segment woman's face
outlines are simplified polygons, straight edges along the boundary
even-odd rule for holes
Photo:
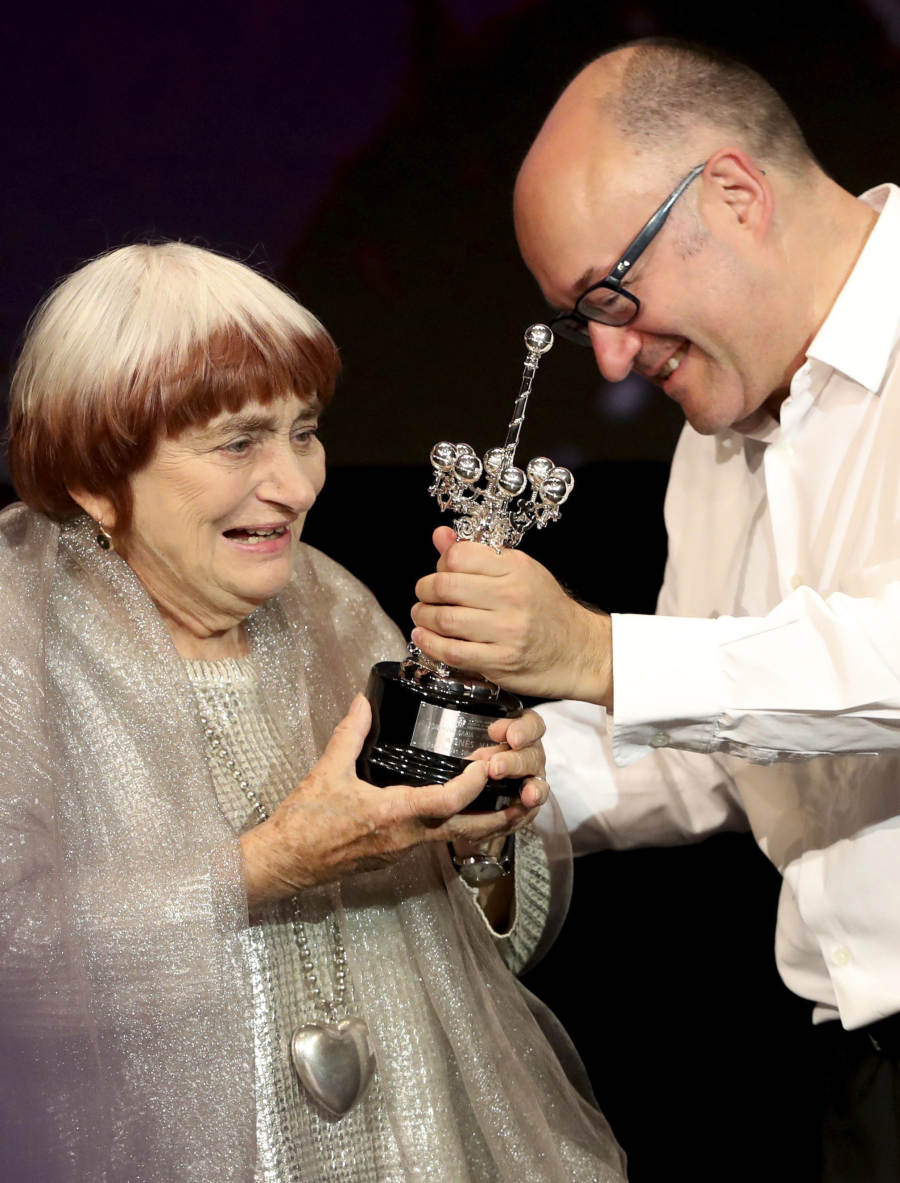
[[[266,406],[252,401],[238,411],[222,413],[203,427],[189,428],[177,437],[163,439],[148,464],[132,477],[133,519],[124,547],[127,558],[166,620],[177,641],[185,628],[190,636],[204,638],[231,629],[259,605],[278,593],[288,582],[304,518],[325,481],[324,450],[316,434],[319,410],[316,401],[289,395]]]

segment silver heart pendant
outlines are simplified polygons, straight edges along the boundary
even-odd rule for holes
[[[291,1059],[301,1083],[315,1101],[334,1116],[343,1116],[362,1098],[374,1074],[375,1060],[369,1042],[366,1024],[359,1017],[351,1017],[335,1024],[323,1023],[304,1024],[296,1029],[291,1040]]]

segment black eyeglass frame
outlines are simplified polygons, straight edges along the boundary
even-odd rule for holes
[[[641,305],[637,296],[623,288],[622,284],[630,269],[660,231],[676,202],[695,178],[704,171],[707,161],[694,167],[681,181],[658,208],[627,247],[612,269],[604,278],[588,287],[580,294],[571,310],[559,313],[550,321],[550,327],[565,338],[589,347],[591,343],[587,327],[589,321],[616,327],[624,327],[632,322],[638,314]],[[626,319],[615,320],[604,318],[603,310],[583,303],[589,295],[600,288],[606,288],[625,298],[633,307]]]

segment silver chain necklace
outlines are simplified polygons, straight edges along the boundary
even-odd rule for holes
[[[314,1006],[324,1010],[327,1021],[303,1023],[293,1032],[290,1043],[291,1060],[297,1076],[312,1099],[334,1116],[341,1117],[351,1110],[365,1094],[374,1072],[375,1062],[365,1022],[360,1016],[338,1017],[345,1010],[348,993],[349,967],[337,917],[332,913],[329,926],[335,961],[335,989],[333,997],[325,998],[316,974],[312,951],[305,929],[297,897],[291,901],[291,923],[307,993]],[[260,823],[269,819],[268,811],[213,727],[209,719],[203,716],[201,722],[210,752],[233,778],[246,797]]]

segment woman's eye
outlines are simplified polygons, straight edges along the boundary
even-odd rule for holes
[[[318,428],[308,428],[294,433],[293,438],[294,443],[301,448],[305,448],[311,446],[318,436]]]
[[[223,446],[222,450],[230,454],[239,455],[247,451],[253,442],[248,438],[242,438],[228,442]]]

